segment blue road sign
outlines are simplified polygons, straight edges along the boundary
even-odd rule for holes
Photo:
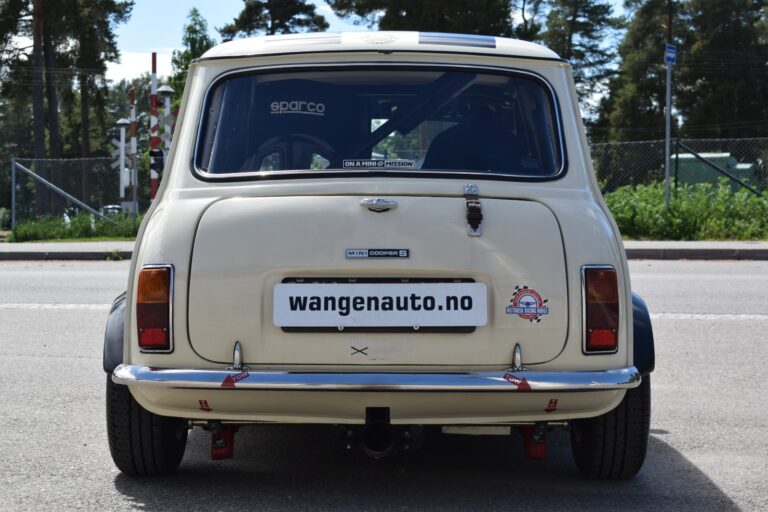
[[[667,44],[665,50],[665,62],[673,64],[676,63],[676,57],[677,47],[671,44]]]

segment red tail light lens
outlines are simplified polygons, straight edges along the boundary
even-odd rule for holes
[[[618,345],[619,309],[619,297],[616,270],[611,267],[587,267],[583,269],[585,312],[585,352],[593,353],[616,352]]]
[[[171,303],[172,269],[169,265],[164,267],[146,267],[139,272],[137,295],[137,321],[139,345],[143,351],[171,351],[171,345]]]

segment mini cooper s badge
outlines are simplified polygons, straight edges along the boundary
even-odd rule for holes
[[[410,249],[346,249],[346,259],[369,258],[409,258],[410,254]]]

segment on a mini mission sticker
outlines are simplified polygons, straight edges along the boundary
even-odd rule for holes
[[[415,168],[416,163],[414,160],[402,159],[350,159],[346,160],[343,160],[343,169],[356,168],[364,168],[368,169],[383,168],[391,169],[406,168]]]
[[[532,322],[541,323],[541,317],[549,314],[549,307],[544,304],[548,304],[548,299],[543,299],[539,293],[527,286],[523,286],[517,285],[509,306],[506,307],[506,314],[517,315],[521,318],[526,319]]]

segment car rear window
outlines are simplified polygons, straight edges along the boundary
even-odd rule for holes
[[[223,78],[209,91],[196,151],[196,169],[211,174],[262,173],[266,176],[276,173],[349,171],[353,172],[373,170],[420,174],[426,171],[489,173],[527,177],[550,177],[559,173],[563,165],[556,109],[551,91],[543,81],[531,75],[451,70],[379,69],[330,69],[320,70],[241,74]]]

